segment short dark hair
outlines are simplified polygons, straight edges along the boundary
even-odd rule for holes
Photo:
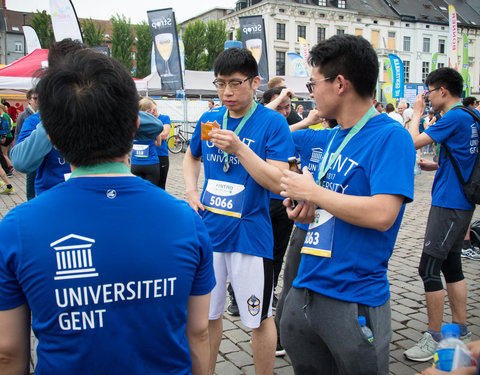
[[[375,105],[375,107],[376,109],[381,106],[382,106],[383,109],[383,104],[381,102],[377,102]]]
[[[62,63],[67,55],[79,50],[87,48],[84,44],[77,40],[73,40],[70,38],[66,38],[61,41],[52,43],[49,49],[48,58],[48,64],[49,68],[54,66],[57,64]]]
[[[379,71],[378,57],[373,47],[367,40],[360,36],[346,35],[336,35],[315,45],[310,51],[309,62],[313,67],[318,67],[320,73],[326,77],[334,77],[342,75],[353,84],[355,91],[362,97],[373,97],[375,92]]]
[[[138,116],[138,96],[135,84],[125,67],[114,59],[88,49],[69,54],[65,59],[65,63],[50,67],[37,85],[42,123],[53,144],[67,161],[75,166],[86,166],[114,160],[125,155],[131,150]]]
[[[273,97],[277,95],[280,95],[281,91],[285,88],[281,87],[273,87],[275,88],[268,89],[268,90],[264,92],[263,97],[262,96],[264,104],[267,104],[271,102]]]
[[[237,72],[243,74],[248,77],[254,77],[258,76],[258,66],[255,59],[249,50],[237,48],[230,48],[223,51],[218,55],[213,64],[214,72],[215,77],[219,75],[230,75]]]
[[[462,103],[464,106],[475,105],[475,102],[478,100],[474,97],[470,96],[465,98],[464,98],[462,102]]]
[[[29,100],[33,97],[31,96],[37,93],[37,92],[35,88],[32,88],[28,90],[26,94],[26,98]]]
[[[395,109],[393,104],[392,103],[388,103],[385,107],[385,110],[387,113],[394,112]]]
[[[435,88],[442,87],[442,86],[450,92],[452,96],[459,97],[461,96],[463,89],[463,79],[459,72],[452,68],[443,67],[435,70],[430,73],[427,77],[425,83],[426,87],[432,86]]]

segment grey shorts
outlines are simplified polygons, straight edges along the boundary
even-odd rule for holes
[[[435,206],[431,206],[428,218],[424,242],[423,252],[435,258],[445,260],[450,252],[460,252],[462,248],[463,242],[473,215],[474,209],[470,210],[451,209]]]

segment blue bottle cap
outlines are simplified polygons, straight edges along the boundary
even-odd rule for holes
[[[441,331],[443,338],[452,337],[460,337],[460,328],[458,325],[454,324],[444,324],[442,327]]]
[[[360,325],[361,326],[365,326],[366,324],[366,320],[365,316],[358,316],[358,321]]]

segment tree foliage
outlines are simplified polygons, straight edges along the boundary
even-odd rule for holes
[[[125,66],[130,72],[133,66],[133,55],[132,57],[134,38],[134,34],[133,29],[130,23],[130,19],[127,20],[124,15],[121,16],[117,14],[116,16],[112,16],[110,20],[112,27],[112,33],[111,37],[112,47],[112,56]]]
[[[226,25],[225,21],[217,21],[211,20],[207,22],[207,27],[205,37],[206,46],[207,54],[207,64],[206,68],[209,70],[213,68],[213,63],[218,54],[224,50],[224,44],[227,39]]]
[[[137,37],[136,48],[137,46],[136,61],[136,65],[135,78],[143,78],[149,74],[150,74],[151,58],[152,43],[152,39],[149,26],[144,20],[142,23],[135,26],[135,29]]]
[[[188,24],[183,35],[183,41],[185,49],[185,68],[188,70],[206,70],[205,58],[206,56],[205,35],[207,27],[205,23],[199,20]]]
[[[83,36],[84,42],[88,47],[100,46],[104,44],[104,39],[105,29],[99,22],[97,26],[94,21],[90,18],[81,21],[82,32]]]
[[[48,49],[55,40],[51,19],[51,17],[45,10],[41,11],[37,10],[29,17],[29,24],[36,32],[40,42],[42,48]]]
[[[227,34],[224,21],[208,21],[208,23],[204,23],[203,21],[198,20],[188,24],[183,35],[183,40],[185,48],[185,61],[186,69],[193,70],[210,70],[213,66],[213,62],[217,56],[224,48],[224,44],[227,38]]]

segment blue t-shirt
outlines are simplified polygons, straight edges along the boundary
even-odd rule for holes
[[[302,255],[297,277],[292,285],[297,288],[306,288],[323,295],[339,300],[371,306],[380,306],[388,300],[390,294],[387,273],[388,261],[392,253],[404,211],[404,204],[393,226],[384,232],[352,225],[335,217],[334,221],[331,257],[324,257],[307,254]],[[340,193],[358,196],[371,196],[379,194],[400,195],[405,197],[405,202],[412,201],[414,190],[414,177],[413,168],[416,154],[411,136],[403,126],[385,114],[380,114],[369,120],[362,130],[353,137],[340,154],[325,177],[322,186]],[[339,126],[328,133],[328,138],[325,148],[332,141],[329,154],[334,153],[350,129],[343,130]],[[318,169],[313,177],[317,178]]]
[[[201,199],[204,205],[211,206],[211,210],[205,210],[202,214],[203,219],[210,234],[214,251],[221,252],[237,252],[272,259],[273,255],[273,243],[272,230],[269,212],[269,191],[260,186],[247,172],[235,155],[229,155],[230,168],[227,174],[223,172],[224,156],[223,152],[208,141],[201,141],[201,131],[202,123],[215,122],[222,124],[226,107],[213,109],[203,114],[197,124],[190,144],[190,148],[193,156],[198,157],[203,156],[205,180]],[[290,132],[283,115],[259,105],[239,134],[239,138],[263,160],[269,159],[279,161],[287,161],[294,153],[294,147]],[[228,129],[233,130],[237,127],[241,120],[228,117]],[[232,191],[235,191],[234,202],[230,201]],[[215,190],[216,194],[210,194],[211,190]]]
[[[70,165],[53,146],[49,153],[45,156],[43,161],[38,169],[37,169],[35,181],[35,191],[37,196],[54,186],[59,184],[65,181],[65,174],[71,173]],[[37,127],[41,120],[38,112],[25,119],[20,133],[17,140],[17,144],[23,142]]]
[[[156,151],[158,156],[168,156],[168,149],[166,140],[162,140],[161,144],[160,146],[156,146]],[[169,116],[165,115],[160,115],[159,114],[158,119],[160,119],[164,125],[166,124],[171,125],[171,121]]]
[[[457,163],[460,170],[465,181],[468,180],[473,169],[478,153],[478,144],[479,140],[478,131],[478,126],[471,115],[460,109],[450,110],[439,120],[424,131],[437,143],[446,145]],[[436,173],[432,188],[432,205],[445,208],[469,210],[475,206],[466,199],[461,183],[457,176],[453,166],[445,151],[440,153],[439,162],[439,167]]]
[[[142,141],[134,140],[133,145],[131,161],[131,165],[149,165],[158,164],[159,160],[157,154],[155,144],[155,139],[147,141]]]
[[[292,133],[296,153],[300,154],[301,165],[301,169],[307,166],[310,173],[315,174],[318,164],[321,159],[325,145],[330,129],[321,130],[309,129],[302,130],[299,130]],[[309,224],[295,223],[296,226],[304,230],[308,230]]]
[[[32,312],[32,327],[39,340],[36,374],[86,374],[92,372],[106,374],[189,374],[191,370],[191,358],[185,330],[187,319],[187,302],[190,296],[208,294],[215,285],[211,245],[206,229],[200,218],[188,205],[140,178],[126,177],[83,177],[73,178],[51,189],[40,196],[11,210],[0,223],[0,310],[10,310],[27,302]]]

